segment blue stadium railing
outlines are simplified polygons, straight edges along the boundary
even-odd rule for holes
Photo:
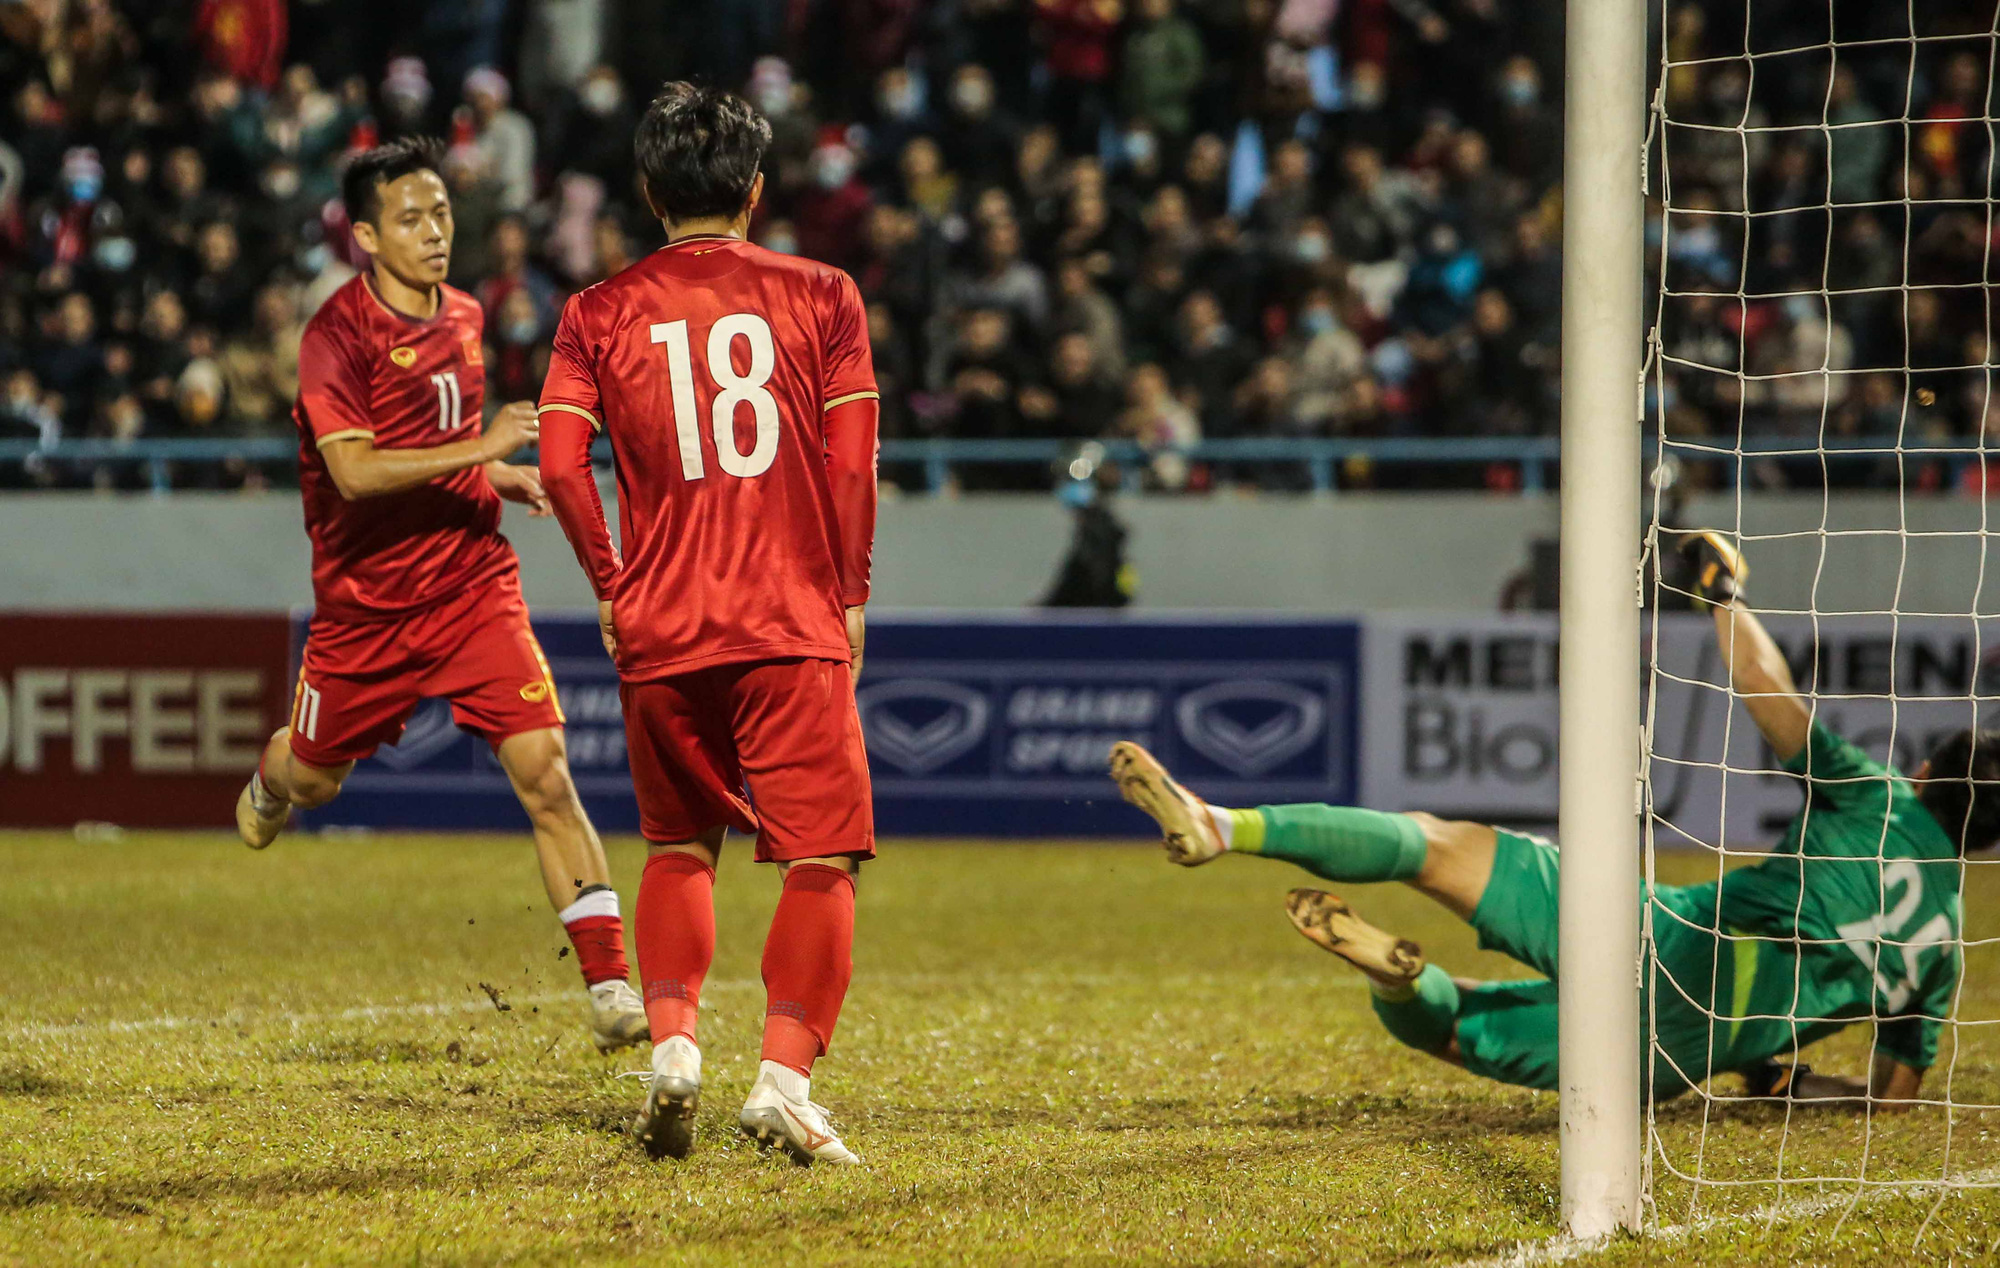
[[[1560,461],[1557,438],[1450,437],[1446,438],[1251,438],[1201,441],[1172,451],[1193,462],[1298,465],[1315,491],[1333,491],[1340,466],[1356,459],[1383,470],[1439,465],[1510,464],[1519,468],[1519,490],[1538,493],[1554,486],[1552,467]],[[195,439],[69,440],[46,446],[30,440],[0,440],[0,465],[36,458],[45,461],[142,469],[155,493],[171,490],[173,464],[210,465],[234,460],[263,465],[288,465],[296,461],[297,441],[287,437]],[[948,489],[954,467],[1009,464],[1050,466],[1076,449],[1077,442],[1062,440],[899,439],[882,442],[882,463],[921,467],[931,493]],[[1865,457],[1873,454],[1974,460],[1989,452],[1974,442],[1900,444],[1895,437],[1829,438],[1824,451],[1799,438],[1747,438],[1740,452],[1742,457]],[[1671,441],[1671,448],[1681,459],[1734,465],[1739,452],[1718,440]],[[1126,440],[1103,441],[1105,452],[1134,478],[1156,452]],[[598,458],[608,462],[608,446],[600,441]]]

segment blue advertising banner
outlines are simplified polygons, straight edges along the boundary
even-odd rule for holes
[[[1357,792],[1356,708],[1359,685],[1359,634],[1352,621],[1036,614],[1014,617],[906,616],[871,624],[866,672],[857,698],[868,742],[881,832],[969,835],[1138,834],[1149,822],[1121,802],[1105,773],[1107,749],[1116,739],[1138,739],[1202,793],[1229,804],[1308,800],[1351,800]]]
[[[1105,751],[1117,738],[1139,739],[1205,795],[1233,804],[1305,800],[1352,801],[1358,796],[1357,725],[1360,683],[1360,635],[1356,622],[1317,619],[1033,613],[1017,615],[879,615],[870,621],[867,669],[857,696],[874,776],[878,830],[886,835],[1129,835],[1145,831],[1145,819],[1121,804],[1105,773]],[[524,822],[503,774],[483,742],[457,730],[443,701],[420,705],[400,741],[358,767],[337,801],[307,817],[310,825],[433,828],[519,828]],[[592,818],[605,831],[635,831],[638,821],[627,774],[616,680],[588,616],[548,613],[535,619],[566,713],[572,767]]]

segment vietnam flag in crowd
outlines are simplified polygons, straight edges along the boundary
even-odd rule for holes
[[[282,69],[288,34],[285,0],[202,0],[195,24],[208,62],[215,68],[244,83],[269,89],[275,85]]]

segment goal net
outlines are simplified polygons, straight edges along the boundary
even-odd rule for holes
[[[1785,771],[1728,681],[1712,616],[1694,611],[1673,548],[1684,530],[1718,529],[1739,544],[1752,569],[1747,597],[1781,648],[1817,722],[1902,772],[1914,772],[1939,739],[1972,725],[2000,726],[2000,551],[1990,550],[1988,434],[2000,439],[1994,356],[1996,2],[1841,0],[1672,0],[1663,6],[1646,157],[1649,330],[1643,388],[1652,474],[1644,620],[1643,869],[1649,886],[1719,884],[1726,874],[1771,858],[1795,815],[1835,814],[1842,790],[1821,788],[1800,809],[1806,781]],[[2000,875],[1982,855],[1915,861],[1884,808],[1875,845],[1855,863],[1880,890],[1866,918],[1822,922],[1842,874],[1797,863],[1790,935],[1732,926],[1716,896],[1707,955],[1690,969],[1688,905],[1650,900],[1642,917],[1645,1082],[1656,1089],[1684,1073],[1693,1090],[1648,1100],[1643,1175],[1647,1223],[1659,1228],[1718,1218],[1871,1220],[1885,1202],[1920,1202],[1917,1238],[1936,1235],[1961,1190],[2000,1182]],[[1748,1097],[1754,1079],[1714,1072],[1666,1034],[1692,1008],[1705,1017],[1711,1055],[1739,1052],[1744,1035],[1784,1031],[1814,1072],[1863,1080],[1844,1103]],[[1892,1104],[1866,1084],[1877,1051],[1930,1060],[1915,1101]],[[1814,983],[1846,958],[1874,975],[1874,997],[1842,1011]],[[1939,868],[1963,897],[1957,921],[1938,915]]]

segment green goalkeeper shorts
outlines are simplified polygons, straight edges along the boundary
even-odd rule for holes
[[[1482,949],[1498,951],[1542,974],[1543,978],[1489,983],[1461,990],[1456,1036],[1468,1072],[1512,1084],[1544,1089],[1557,1087],[1558,1055],[1557,971],[1558,951],[1558,855],[1555,846],[1538,838],[1499,830],[1493,874],[1470,920]]]
[[[1481,949],[1498,951],[1553,980],[1558,974],[1559,869],[1557,848],[1545,839],[1499,830],[1492,875],[1470,919]]]

